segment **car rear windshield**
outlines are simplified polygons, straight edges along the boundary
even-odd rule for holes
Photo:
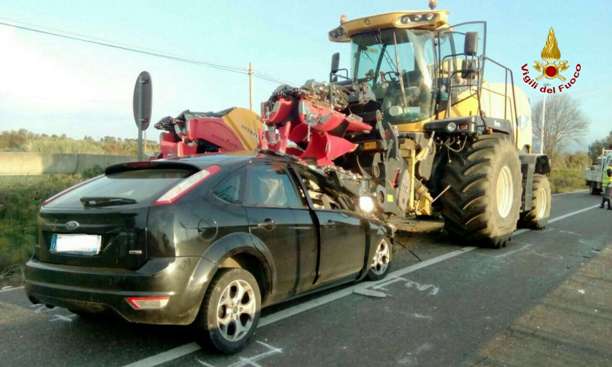
[[[72,208],[84,206],[81,199],[90,197],[101,198],[118,198],[127,199],[126,202],[147,203],[155,199],[193,172],[185,169],[157,169],[145,169],[125,171],[103,176],[73,190],[68,192],[47,204],[46,207],[68,207]]]

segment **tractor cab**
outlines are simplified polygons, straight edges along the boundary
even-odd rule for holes
[[[447,11],[433,10],[429,11],[409,11],[388,13],[346,21],[342,16],[340,26],[329,32],[329,39],[334,42],[346,42],[351,44],[351,70],[342,69],[332,70],[331,80],[343,84],[342,79],[353,84],[366,83],[375,97],[384,120],[399,126],[400,131],[425,131],[427,122],[455,117],[481,115],[481,91],[483,87],[482,75],[484,71],[486,32],[486,22],[470,22],[452,26],[447,23]],[[504,109],[501,113],[510,121],[512,105],[510,91],[505,90],[500,99]],[[484,41],[479,48],[479,37],[484,37]]]
[[[362,33],[354,36],[351,40],[352,68],[352,79],[368,83],[380,104],[386,120],[393,122],[412,122],[421,120],[433,115],[434,99],[433,101],[435,61],[433,32],[426,30],[386,29],[385,30]]]

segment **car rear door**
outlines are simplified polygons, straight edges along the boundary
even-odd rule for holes
[[[356,276],[363,268],[365,262],[366,240],[366,230],[361,217],[354,212],[355,206],[354,198],[321,175],[306,168],[296,168],[299,174],[319,224],[320,232],[320,249],[319,270],[316,285],[320,285],[349,277]]]
[[[308,210],[283,162],[257,162],[247,167],[247,173],[245,202],[250,232],[260,239],[267,247],[271,251],[276,273],[276,285],[273,296],[273,300],[280,300],[295,294],[301,279],[310,279],[310,284],[314,280],[317,246],[315,229]]]

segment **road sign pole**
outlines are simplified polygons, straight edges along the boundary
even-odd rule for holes
[[[137,156],[138,160],[142,160],[144,159],[143,148],[143,131],[141,127],[139,125],[138,127],[138,141]]]

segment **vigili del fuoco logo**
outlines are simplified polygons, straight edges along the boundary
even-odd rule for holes
[[[561,54],[553,28],[551,27],[544,47],[541,52],[541,60],[534,61],[533,68],[538,74],[534,79],[529,72],[528,64],[521,65],[523,80],[528,86],[541,92],[551,94],[560,93],[569,89],[574,85],[579,77],[581,69],[581,65],[576,63],[573,75],[562,75],[570,66],[567,60],[561,60]],[[555,85],[553,83],[558,81],[561,82]]]

